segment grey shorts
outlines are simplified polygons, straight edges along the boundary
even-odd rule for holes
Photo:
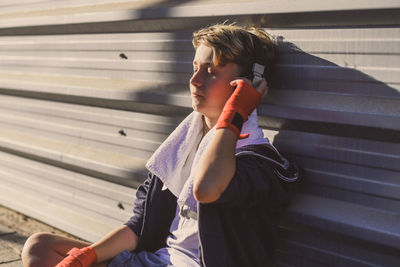
[[[142,251],[134,253],[128,251],[124,251],[115,257],[114,257],[112,261],[108,264],[108,267],[173,267],[169,261],[161,258],[153,253],[152,252]]]

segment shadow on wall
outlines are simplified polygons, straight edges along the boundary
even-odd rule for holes
[[[329,61],[307,53],[292,43],[285,41],[283,37],[278,38],[278,47],[277,62],[270,93],[259,110],[260,115],[260,124],[264,128],[279,130],[272,143],[281,151],[292,157],[303,167],[301,162],[307,162],[309,167],[319,169],[322,162],[332,177],[341,172],[334,169],[335,164],[340,162],[347,165],[351,176],[357,176],[352,172],[353,165],[369,168],[389,168],[378,161],[389,160],[390,155],[395,155],[395,148],[388,149],[391,145],[400,143],[400,105],[399,107],[400,91],[354,68],[342,67]],[[307,171],[303,171],[303,180],[300,187],[295,191],[309,191],[310,182],[307,178]],[[364,155],[369,153],[380,153],[379,159],[372,163],[366,160]],[[356,198],[357,194],[349,193],[349,199]],[[390,146],[378,146],[384,143]],[[316,182],[324,184],[323,180]],[[341,198],[337,195],[332,198]],[[325,194],[320,191],[318,194]]]
[[[279,130],[272,143],[280,150],[293,157],[303,170],[303,180],[298,186],[290,208],[282,217],[280,232],[281,239],[278,254],[278,260],[284,262],[293,262],[295,266],[308,266],[312,265],[325,266],[332,264],[336,266],[350,266],[374,253],[383,259],[388,254],[388,258],[397,259],[398,250],[390,247],[384,247],[378,242],[374,231],[393,234],[382,239],[389,240],[397,235],[387,230],[392,221],[381,223],[374,212],[398,214],[399,197],[396,191],[399,176],[400,110],[400,90],[354,68],[342,67],[328,60],[306,53],[292,43],[284,41],[283,36],[279,40],[278,59],[271,91],[260,110],[260,123],[263,127]],[[370,233],[358,234],[371,221],[374,226]],[[330,54],[328,58],[332,58],[337,62],[344,59]],[[351,245],[343,251],[343,244]],[[377,64],[385,65],[385,62],[373,62]]]
[[[278,47],[277,52],[277,67],[275,71],[274,88],[297,90],[316,91],[328,93],[336,93],[358,95],[363,95],[383,97],[395,97],[400,98],[400,91],[387,85],[386,83],[379,81],[368,75],[358,70],[355,63],[351,64],[346,61],[343,61],[346,67],[342,67],[325,59],[314,56],[303,51],[293,43],[286,41],[283,36],[277,36],[277,43]],[[321,53],[334,54],[327,51]],[[352,64],[354,68],[350,67]]]
[[[379,81],[355,68],[343,67],[324,59],[304,52],[294,44],[286,41],[280,36],[278,40],[277,60],[270,92],[259,109],[260,117],[260,125],[265,128],[322,134],[336,136],[357,138],[387,142],[399,142],[400,108],[398,104],[400,97],[400,92],[396,89],[383,82]],[[278,143],[285,133],[281,133],[275,137],[275,142]]]

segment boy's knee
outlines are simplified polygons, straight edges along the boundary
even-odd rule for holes
[[[30,262],[32,258],[35,258],[40,257],[41,253],[42,254],[52,246],[51,244],[54,237],[54,235],[49,233],[41,232],[40,233],[36,233],[30,236],[26,241],[23,247],[21,255],[22,260],[24,264],[24,266],[30,266],[29,262]]]
[[[51,243],[52,238],[53,240],[54,235],[49,233],[43,232],[39,232],[41,233],[36,233],[30,236],[26,241],[24,245],[24,249],[27,248],[31,249],[32,248],[36,248],[39,246],[43,246],[43,245]]]

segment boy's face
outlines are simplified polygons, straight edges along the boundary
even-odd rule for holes
[[[213,52],[212,48],[202,44],[197,48],[194,60],[193,61],[193,75],[190,80],[190,88],[192,100],[192,106],[194,110],[203,114],[211,120],[217,120],[226,102],[234,91],[234,87],[230,86],[230,82],[236,78],[239,74],[239,66],[233,63],[229,63],[224,66],[214,66],[213,61]]]

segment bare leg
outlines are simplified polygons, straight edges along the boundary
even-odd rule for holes
[[[49,266],[53,267],[64,258],[69,250],[74,247],[81,248],[90,245],[90,243],[68,238],[61,236],[53,234],[47,233],[36,233],[28,238],[23,248],[22,255],[22,261],[25,267],[45,267]]]

